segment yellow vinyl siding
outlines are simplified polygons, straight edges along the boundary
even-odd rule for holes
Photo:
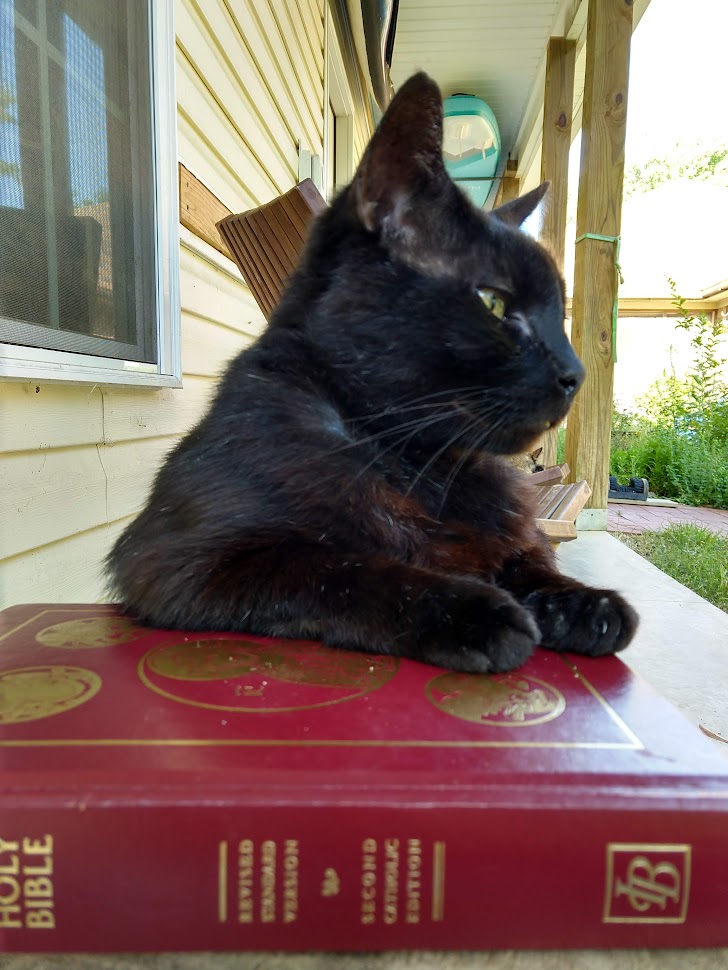
[[[370,127],[366,118],[362,113],[355,115],[354,124],[354,156],[357,161],[360,159],[372,134]]]
[[[105,596],[100,564],[115,538],[140,507],[163,456],[204,412],[227,361],[261,331],[263,318],[234,265],[182,228],[180,252],[183,388],[152,390],[114,385],[67,386],[38,383],[0,382],[0,606],[23,602],[97,601]],[[233,212],[256,206],[289,189],[298,179],[298,143],[320,156],[323,136],[323,10],[319,0],[176,0],[179,157]]]
[[[21,603],[40,602],[100,602],[105,598],[105,589],[100,565],[108,550],[127,522],[132,521],[130,517],[115,523],[104,524],[64,540],[42,546],[13,558],[0,561],[0,588],[3,606]]]

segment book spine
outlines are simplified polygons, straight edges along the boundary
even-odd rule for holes
[[[70,800],[56,810],[36,804],[0,807],[0,950],[5,952],[251,950],[347,950],[728,946],[728,871],[724,865],[725,811],[647,810],[529,810],[441,804],[434,801],[395,806],[261,804],[161,804],[150,798],[138,807]]]

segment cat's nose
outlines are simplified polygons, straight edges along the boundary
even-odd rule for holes
[[[574,364],[566,370],[562,371],[558,378],[559,383],[568,397],[572,397],[583,383],[585,375],[585,370],[582,364],[576,359]]]

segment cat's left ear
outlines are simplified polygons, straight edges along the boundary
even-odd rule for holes
[[[535,189],[504,204],[496,209],[492,210],[491,215],[497,217],[501,222],[517,228],[533,213],[546,194],[550,187],[550,182],[544,182]]]
[[[442,155],[443,108],[440,91],[435,82],[423,72],[408,79],[397,92],[366,149],[353,181],[357,211],[361,222],[370,231],[384,229],[396,233],[406,228],[413,198],[447,181]]]

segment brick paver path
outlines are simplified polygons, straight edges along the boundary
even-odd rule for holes
[[[631,505],[608,503],[608,531],[638,534],[648,531],[657,531],[673,523],[690,523],[702,526],[713,531],[728,535],[728,510],[718,510],[709,508],[680,505],[675,508],[643,505]]]

